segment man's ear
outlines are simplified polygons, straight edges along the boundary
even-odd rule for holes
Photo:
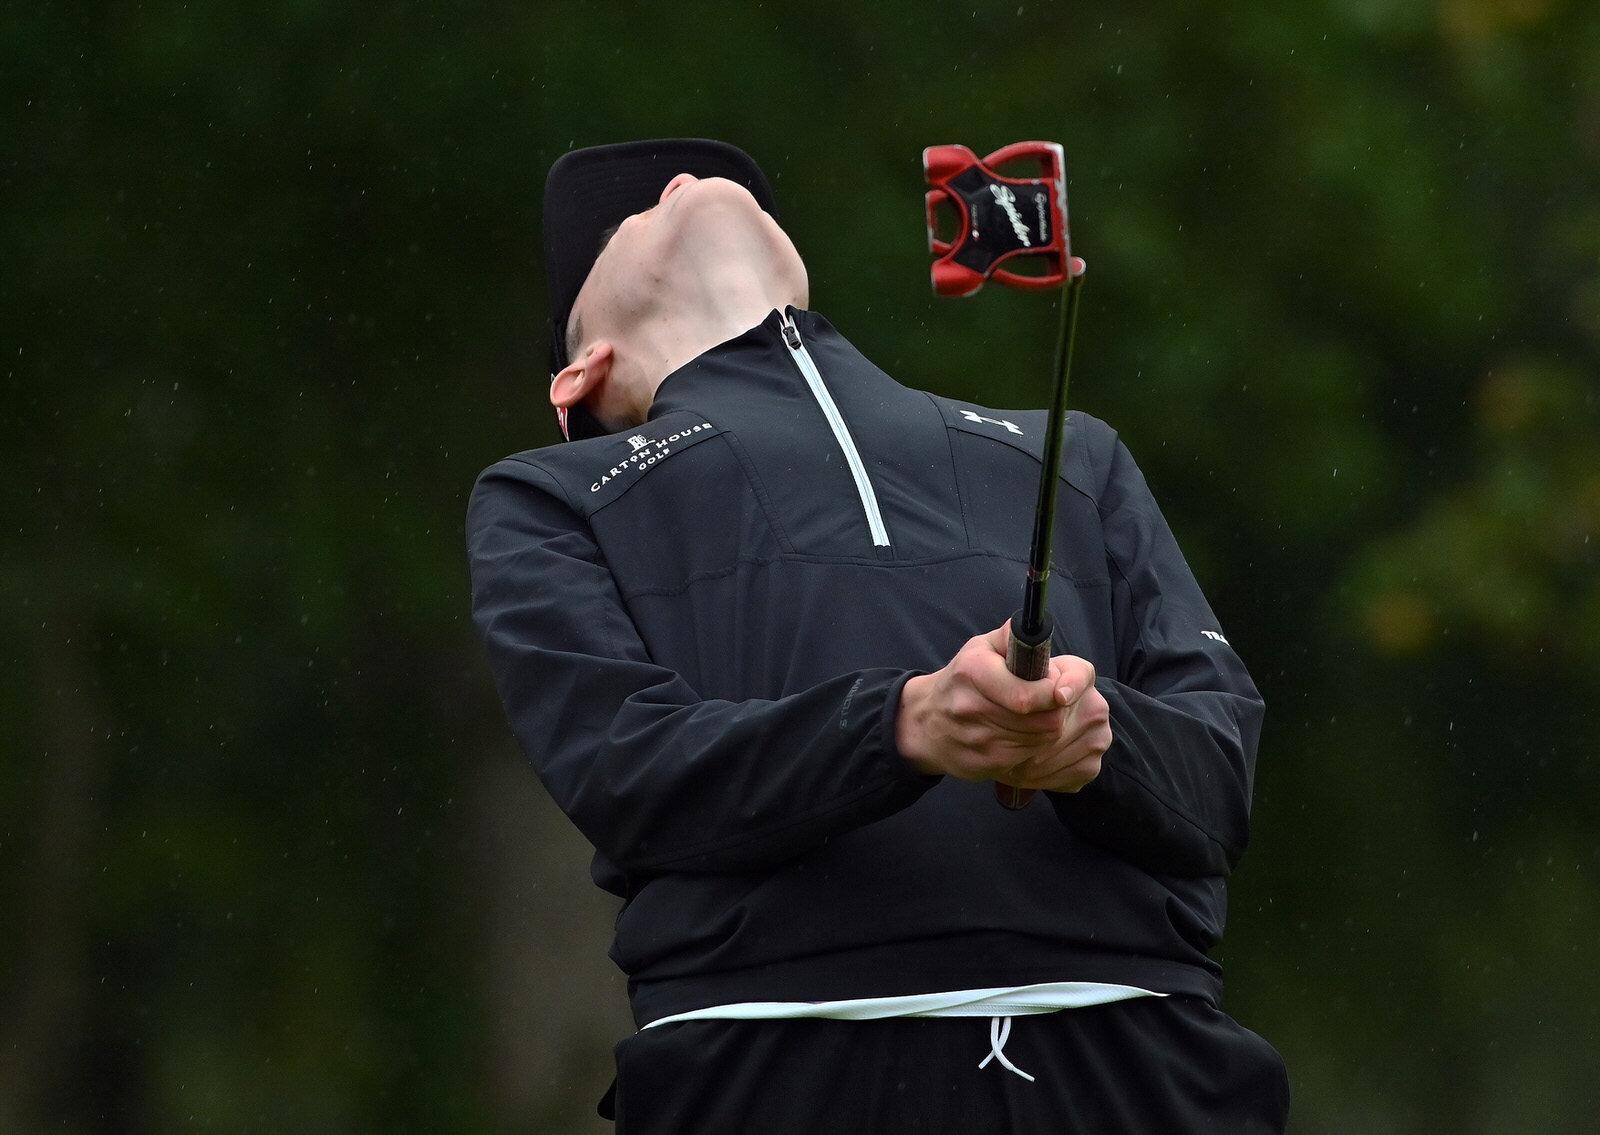
[[[583,355],[554,376],[550,388],[550,401],[555,407],[570,408],[583,401],[602,387],[608,378],[614,361],[614,351],[609,341],[599,340],[588,345]]]

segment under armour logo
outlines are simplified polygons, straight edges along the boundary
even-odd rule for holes
[[[1024,431],[1013,422],[986,417],[969,410],[962,410],[961,414],[965,419],[974,423],[987,423],[997,426],[1002,427],[1012,434],[1022,435]]]

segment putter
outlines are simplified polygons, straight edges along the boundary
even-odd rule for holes
[[[1054,390],[1045,441],[1022,607],[1012,616],[1007,665],[1012,674],[1031,681],[1048,675],[1054,625],[1045,606],[1067,405],[1068,382],[1084,262],[1070,253],[1062,146],[1047,142],[1020,142],[980,158],[964,145],[937,145],[923,151],[924,176],[931,187],[925,199],[930,250],[936,257],[930,272],[935,292],[943,296],[970,296],[987,280],[1023,289],[1060,289],[1060,319],[1055,358]],[[998,801],[1010,810],[1022,809],[1033,797],[1034,791],[995,783]],[[1007,177],[995,172],[999,166],[1026,160],[1037,163],[1042,173],[1035,177]],[[938,235],[940,211],[955,212],[955,233],[947,239]],[[1016,270],[1025,265],[1034,269],[1031,273]]]

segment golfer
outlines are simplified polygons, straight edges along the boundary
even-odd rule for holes
[[[1047,677],[1027,683],[1006,671],[1004,618],[1023,579],[1047,415],[971,405],[899,385],[809,307],[807,268],[778,223],[770,185],[747,154],[718,142],[670,139],[573,151],[550,170],[545,205],[555,403],[572,442],[506,457],[480,475],[467,516],[475,615],[513,732],[550,794],[594,846],[593,879],[623,900],[611,956],[627,975],[638,1032],[617,1045],[615,1086],[600,1106],[623,1134],[757,1132],[1280,1133],[1288,1107],[1285,1069],[1271,1046],[1220,1012],[1221,970],[1209,955],[1223,931],[1226,877],[1244,849],[1262,701],[1187,567],[1135,464],[1110,427],[1077,412],[1068,421],[1049,604],[1059,650]],[[997,807],[992,781],[1040,791],[1020,812]]]

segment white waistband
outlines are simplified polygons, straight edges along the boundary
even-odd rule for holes
[[[1062,982],[878,998],[865,998],[815,1002],[751,1002],[722,1005],[667,1016],[648,1023],[643,1028],[678,1022],[701,1020],[775,1020],[817,1018],[858,1021],[910,1017],[991,1017],[990,1052],[977,1066],[982,1069],[995,1060],[1005,1068],[1031,1083],[1035,1078],[1012,1063],[1004,1052],[1013,1016],[1041,1014],[1144,997],[1163,997],[1167,995],[1132,986],[1087,982]]]
[[[906,1017],[1010,1016],[1038,1014],[1102,1004],[1146,996],[1167,996],[1138,987],[1090,982],[1057,982],[1020,986],[944,992],[902,996],[810,1002],[750,1002],[721,1005],[671,1015],[649,1022],[644,1028],[691,1020],[772,1020],[814,1018],[866,1020]]]

